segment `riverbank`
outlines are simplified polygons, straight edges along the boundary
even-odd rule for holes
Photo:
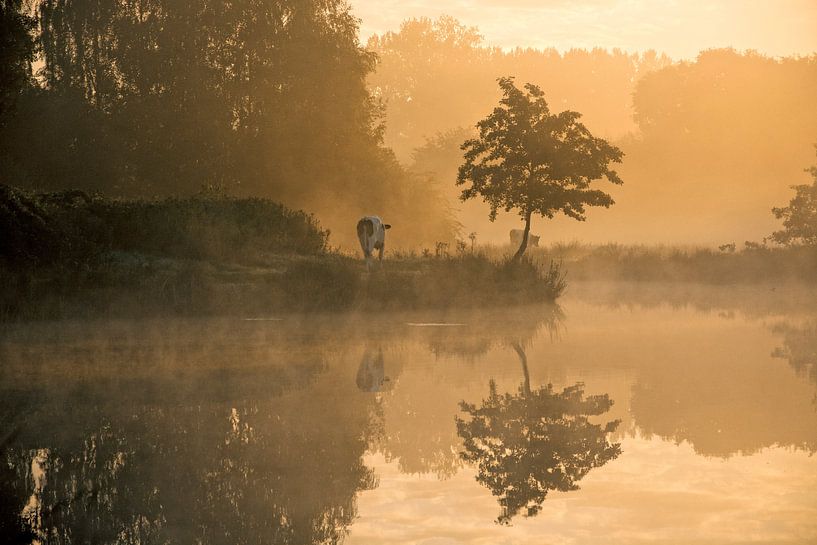
[[[0,320],[33,319],[73,316],[218,315],[262,316],[278,312],[354,310],[393,310],[451,306],[470,307],[554,301],[566,286],[558,267],[541,268],[529,260],[492,259],[481,253],[452,256],[398,256],[366,267],[362,260],[329,249],[329,235],[312,216],[264,199],[243,199],[207,193],[184,199],[142,200],[112,200],[75,191],[35,194],[0,185],[0,229],[5,233],[0,245]]]
[[[595,245],[573,242],[555,244],[539,248],[530,248],[527,253],[532,261],[543,266],[553,262],[560,263],[569,281],[604,281],[629,282],[696,283],[717,285],[772,284],[800,283],[817,285],[817,248],[808,246],[784,247],[747,243],[739,250],[735,244],[725,244],[721,248],[689,247],[662,245],[632,245],[614,244]],[[485,247],[484,253],[494,259],[500,259],[516,250],[506,246]]]
[[[369,272],[360,260],[333,254],[314,256],[277,256],[272,265],[260,266],[148,257],[142,254],[109,254],[96,268],[68,273],[63,269],[30,269],[22,271],[0,270],[0,320],[74,317],[168,315],[239,315],[244,317],[265,316],[281,312],[342,311],[351,310],[404,310],[453,307],[470,308],[538,302],[553,302],[564,289],[564,283],[557,268],[541,271],[531,261],[496,262],[481,256],[386,261],[374,265]]]

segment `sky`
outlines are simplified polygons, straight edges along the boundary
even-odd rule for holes
[[[554,47],[561,51],[573,48],[618,48],[628,51],[656,50],[676,59],[694,59],[700,50],[723,47],[733,47],[739,50],[753,49],[771,56],[806,55],[817,52],[817,0],[490,0],[452,1],[430,0],[351,0],[353,11],[361,20],[361,38],[364,44],[370,35],[398,29],[401,22],[411,17],[450,15],[467,25],[479,28],[487,44],[509,49],[517,46],[541,48]]]

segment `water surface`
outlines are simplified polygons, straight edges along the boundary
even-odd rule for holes
[[[692,289],[684,294],[639,290],[637,294],[576,285],[559,306],[486,311],[327,316],[248,316],[244,319],[71,321],[7,325],[2,333],[0,380],[0,533],[26,543],[413,543],[812,543],[817,541],[817,315],[809,297]]]

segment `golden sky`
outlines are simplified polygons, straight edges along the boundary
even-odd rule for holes
[[[771,56],[805,55],[817,52],[817,0],[568,0],[480,0],[464,1],[400,0],[352,0],[353,12],[362,19],[361,36],[364,43],[370,35],[398,29],[401,21],[412,17],[450,15],[470,26],[477,26],[489,44],[507,48],[516,46],[553,47],[559,49],[603,47],[633,51],[655,49],[676,58],[694,58],[701,49],[731,46],[739,50],[754,49]]]

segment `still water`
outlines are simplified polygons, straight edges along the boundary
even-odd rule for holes
[[[0,340],[0,535],[6,543],[353,543],[762,543],[817,543],[817,336],[817,300],[810,294],[703,288],[661,290],[577,284],[556,306],[483,311],[329,316],[249,316],[244,319],[158,319],[4,325]]]

